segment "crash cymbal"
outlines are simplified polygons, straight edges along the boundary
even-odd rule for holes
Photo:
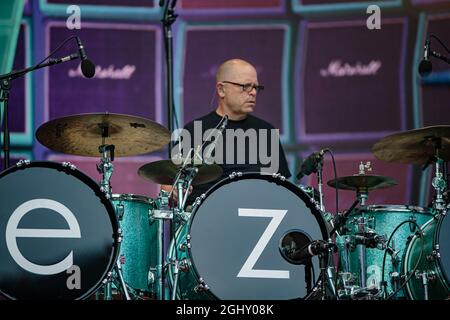
[[[392,179],[384,176],[372,175],[354,175],[352,176],[346,176],[331,180],[326,183],[331,187],[336,188],[336,181],[338,190],[339,189],[359,191],[366,191],[380,189],[390,187],[398,184]]]
[[[91,114],[81,114],[69,116],[52,120],[40,126],[36,133],[37,140],[43,145],[52,150],[64,153],[76,155],[97,157],[100,155],[99,146],[104,144],[115,145],[115,156],[128,156],[142,154],[152,152],[162,148],[170,142],[170,132],[163,126],[153,121],[140,117],[127,115],[108,113],[93,113]]]
[[[142,177],[155,183],[169,185],[173,184],[176,177],[181,166],[175,164],[170,160],[161,160],[146,164],[138,169],[138,174]],[[193,181],[191,185],[198,185],[213,181],[219,178],[222,174],[222,169],[219,165],[215,164],[204,164],[200,165],[194,165],[194,167],[198,168],[198,172]]]
[[[436,154],[436,147],[440,142],[440,147],[438,150],[439,157],[446,161],[450,161],[450,126],[441,125],[439,126],[433,126],[416,129],[391,135],[384,138],[379,141],[372,147],[372,151],[377,158],[383,161],[390,162],[394,162],[423,165],[429,162]]]

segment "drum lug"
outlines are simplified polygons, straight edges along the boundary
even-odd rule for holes
[[[72,169],[70,170],[75,170],[77,169],[75,165],[69,162],[62,162],[62,166],[65,167]]]
[[[201,278],[199,279],[199,283],[194,289],[194,291],[197,293],[207,291],[209,290],[209,286],[204,282],[203,278]]]
[[[147,276],[147,286],[150,287],[156,282],[156,277],[155,272],[158,270],[155,268],[150,268],[150,269]]]
[[[229,176],[230,179],[233,179],[237,177],[241,177],[242,176],[242,172],[235,172],[233,171]]]
[[[428,254],[426,258],[427,260],[428,261],[435,261],[436,259],[440,259],[439,244],[437,244],[436,243],[435,248],[429,256]]]
[[[273,175],[272,173],[272,177],[275,179],[277,179],[277,178],[284,182],[286,179],[284,176],[278,173],[274,173]]]
[[[22,159],[20,160],[16,163],[17,168],[18,167],[20,167],[29,165],[31,163],[30,160],[24,160]]]
[[[190,243],[183,243],[179,245],[179,250],[183,252],[184,252],[188,249],[190,249]]]
[[[187,259],[182,259],[184,260],[180,261],[179,266],[179,270],[186,273],[187,272],[189,271],[189,263]]]
[[[117,204],[116,207],[116,213],[119,221],[121,221],[123,219],[124,209],[124,205],[122,204]]]
[[[122,230],[120,227],[118,230],[117,242],[120,243],[121,243],[123,238],[122,235]]]
[[[110,272],[112,271],[108,272],[106,276],[103,280],[102,283],[105,284],[111,280],[112,276],[112,272]]]

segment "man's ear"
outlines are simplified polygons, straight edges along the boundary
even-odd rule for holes
[[[221,99],[222,98],[225,96],[225,86],[220,82],[216,84],[216,87],[217,93]]]

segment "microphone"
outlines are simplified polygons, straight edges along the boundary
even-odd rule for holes
[[[300,170],[296,177],[300,179],[313,173],[317,172],[318,165],[323,161],[323,157],[326,150],[322,148],[322,150],[313,153],[306,158],[303,162]]]
[[[430,41],[431,40],[427,39],[424,46],[424,57],[422,60],[419,65],[419,73],[421,76],[425,76],[431,73],[432,71],[432,64],[430,58]]]
[[[92,78],[95,74],[95,65],[88,59],[84,49],[84,47],[79,37],[76,37],[80,60],[81,60],[81,70],[83,75],[87,78]]]
[[[298,249],[295,245],[291,246],[285,246],[282,250],[282,254],[285,259],[289,262],[295,264],[307,264],[313,256],[315,256],[328,251],[328,245],[325,241],[321,240],[317,240],[312,242]]]

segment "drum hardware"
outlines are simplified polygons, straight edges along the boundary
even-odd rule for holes
[[[102,180],[100,183],[101,190],[106,194],[107,198],[110,198],[112,191],[110,181],[114,168],[113,163],[114,159],[114,155],[115,145],[106,145],[102,144],[104,145],[99,146],[99,153],[101,153],[101,157],[100,162],[97,166],[97,170],[102,176]],[[104,137],[101,138],[104,139]]]
[[[336,218],[333,221],[333,228],[331,232],[330,233],[330,237],[332,237],[336,232],[341,234],[345,234],[346,232],[344,229],[345,225],[347,221],[348,217],[353,211],[360,202],[360,200],[356,199],[348,210],[341,214],[338,213]]]
[[[346,215],[342,216],[338,215],[336,224],[340,226],[346,223],[347,217],[354,209],[358,203],[360,203],[361,213],[360,217],[352,219],[350,223],[357,226],[356,232],[351,237],[358,253],[359,279],[361,290],[357,290],[358,294],[365,292],[370,295],[375,294],[367,290],[367,267],[366,250],[369,248],[376,248],[379,244],[383,245],[383,238],[375,232],[370,230],[370,225],[374,220],[370,217],[366,217],[364,210],[368,197],[369,191],[379,189],[390,187],[397,184],[393,179],[384,176],[372,175],[367,175],[366,172],[372,172],[371,162],[364,163],[361,161],[358,166],[358,174],[351,176],[345,176],[328,181],[327,184],[331,187],[339,189],[356,191],[356,201]],[[338,229],[334,228],[333,233]]]
[[[336,297],[336,290],[334,282],[335,278],[333,274],[332,268],[330,268],[329,258],[333,253],[337,252],[337,246],[330,238],[327,242],[323,240],[317,240],[311,241],[308,235],[299,230],[293,230],[286,233],[281,239],[279,247],[280,252],[284,259],[290,263],[298,265],[305,265],[306,270],[312,269],[311,257],[318,256],[321,274],[320,283],[320,296],[321,300],[329,300]],[[306,280],[307,292],[311,291],[310,280]],[[333,296],[331,297],[328,295],[327,284],[330,286]],[[307,278],[311,278],[311,276],[308,270]]]
[[[422,249],[416,264],[412,271],[405,277],[404,282],[400,286],[396,285],[396,287],[393,292],[387,297],[387,283],[384,279],[387,254],[391,254],[392,253],[391,257],[395,256],[395,250],[385,250],[383,258],[382,268],[381,283],[383,285],[383,289],[384,299],[388,300],[396,296],[397,294],[408,282],[414,276],[419,265],[419,263],[423,253],[423,247],[424,243],[423,238],[423,233],[420,228],[420,225],[416,221],[412,220],[407,220],[400,223],[392,232],[386,244],[386,248],[392,248],[389,246],[393,238],[393,237],[398,230],[399,230],[401,226],[407,223],[412,223],[416,225],[417,229],[415,235],[420,237],[422,244]],[[398,276],[390,279],[394,279],[398,280]]]
[[[197,293],[207,291],[209,290],[209,287],[205,282],[203,278],[199,278],[199,283],[196,287],[195,285],[194,291]]]
[[[416,279],[422,280],[422,283],[424,291],[424,300],[429,300],[429,282],[435,281],[436,279],[436,275],[433,271],[429,270],[430,271],[425,271],[421,272],[417,271],[414,273]]]

